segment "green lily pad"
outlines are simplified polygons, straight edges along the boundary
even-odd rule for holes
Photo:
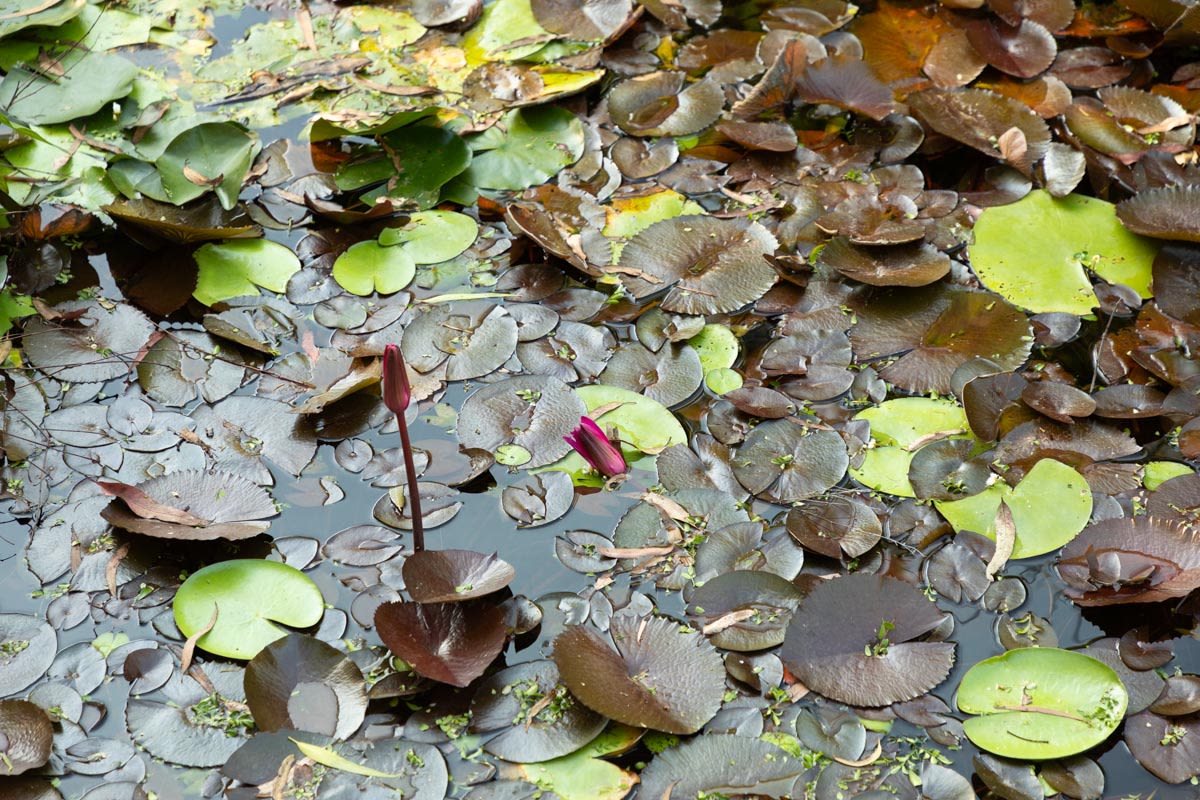
[[[606,223],[603,230],[604,235],[611,238],[629,239],[656,222],[680,216],[706,214],[705,209],[694,201],[679,193],[668,188],[645,195],[614,199],[606,208]]]
[[[1022,648],[977,663],[965,674],[957,693],[958,710],[975,715],[963,723],[964,732],[976,746],[1004,757],[1032,760],[1059,758],[1082,752],[1104,741],[1123,720],[1129,697],[1117,674],[1108,665],[1080,653],[1052,648]]]
[[[594,419],[607,431],[614,426],[617,430],[622,452],[631,465],[645,454],[654,455],[673,444],[686,444],[687,436],[683,427],[671,412],[660,403],[636,392],[613,386],[596,384],[577,387],[574,391],[585,403],[586,413]],[[566,471],[578,481],[594,475],[587,463],[578,453],[572,452],[543,468]],[[597,417],[594,412],[598,409],[609,409]]]
[[[209,191],[214,191],[225,210],[231,210],[236,205],[243,181],[261,146],[257,136],[232,123],[205,123],[186,130],[171,141],[156,163],[165,190],[172,203],[181,205],[197,198]]]
[[[687,341],[694,348],[706,373],[712,370],[729,368],[735,363],[740,349],[737,337],[726,325],[706,324],[697,335]]]
[[[193,255],[199,267],[196,288],[192,295],[206,306],[235,297],[257,294],[259,286],[278,293],[285,291],[288,279],[301,268],[299,260],[291,250],[283,245],[263,239],[253,239],[204,244]]]
[[[87,5],[87,0],[65,0],[38,11],[29,12],[29,0],[0,0],[0,36],[5,38],[25,28],[35,26],[58,26],[68,22],[81,13]]]
[[[984,209],[974,227],[974,244],[968,249],[972,269],[986,286],[1022,308],[1038,313],[1059,312],[1087,316],[1097,304],[1085,267],[1110,283],[1126,284],[1145,298],[1151,297],[1151,267],[1160,243],[1127,231],[1115,215],[1115,205],[1095,198],[1072,195],[1057,200],[1044,190],[1034,190],[1019,202]]]
[[[512,61],[524,59],[542,49],[552,35],[539,24],[533,13],[530,0],[496,0],[486,7],[479,19],[464,36],[461,45],[465,55],[472,66],[489,61]]]
[[[388,247],[401,246],[406,254],[416,264],[435,264],[449,260],[459,255],[473,244],[478,234],[478,224],[473,218],[457,212],[432,210],[412,214],[404,227],[384,229],[379,236],[379,244]]]
[[[1150,491],[1155,491],[1161,484],[1170,479],[1184,475],[1189,475],[1195,472],[1191,467],[1184,463],[1171,461],[1152,461],[1145,464],[1142,482],[1144,487]],[[4,332],[0,325],[0,333]]]
[[[0,293],[0,335],[4,335],[12,328],[13,320],[32,315],[35,311],[31,301],[28,297],[12,293],[9,288],[4,288]]]
[[[131,61],[116,55],[73,50],[60,54],[58,62],[63,74],[53,76],[19,66],[13,67],[0,83],[0,106],[7,118],[30,124],[45,125],[69,122],[95,113],[108,104],[129,94],[139,69]]]
[[[601,756],[623,752],[631,748],[645,732],[641,729],[614,723],[590,743],[568,755],[542,762],[516,765],[516,773],[528,781],[550,789],[562,800],[619,800],[628,794],[638,779],[635,775],[608,761],[603,760]]]
[[[332,273],[338,284],[353,294],[364,296],[376,291],[382,294],[392,294],[406,287],[416,275],[416,264],[404,248],[383,246],[374,241],[363,241],[350,246],[334,263]]]
[[[941,438],[972,439],[964,410],[954,400],[941,398],[908,397],[890,400],[858,413],[854,418],[868,421],[874,446],[864,451],[861,465],[848,470],[852,478],[872,489],[901,497],[916,497],[908,478],[908,473],[913,457],[921,442]]]
[[[1052,459],[1042,459],[1036,463],[1015,488],[1000,480],[978,494],[960,500],[935,502],[935,506],[956,531],[971,530],[995,539],[995,517],[1002,500],[1011,510],[1016,529],[1016,538],[1012,559],[1029,558],[1056,550],[1077,536],[1087,524],[1091,515],[1093,500],[1087,481],[1073,468]]]
[[[430,125],[417,124],[402,128],[381,138],[388,151],[362,161],[354,162],[339,170],[335,178],[338,188],[347,191],[386,181],[387,185],[364,195],[364,200],[371,203],[376,197],[385,196],[413,203],[424,210],[438,203],[441,187],[465,170],[471,161],[471,151],[461,137],[451,131]]]
[[[255,559],[237,559],[214,564],[195,572],[180,587],[174,600],[174,618],[181,632],[189,637],[208,626],[216,607],[217,615],[213,628],[198,639],[197,645],[209,653],[236,659],[251,659],[269,644],[286,635],[287,631],[279,627],[276,622],[296,628],[306,628],[317,624],[323,616],[325,604],[320,590],[312,580],[299,570],[279,562]]]
[[[707,371],[704,378],[705,386],[716,395],[720,396],[740,388],[744,385],[744,381],[740,373],[730,368],[718,368]]]
[[[552,105],[512,110],[494,126],[472,138],[469,143],[475,155],[470,167],[461,176],[468,184],[484,189],[518,190],[543,183],[580,158],[584,149],[584,131],[582,122],[567,110]]]

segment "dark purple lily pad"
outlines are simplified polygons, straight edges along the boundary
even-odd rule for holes
[[[499,607],[486,601],[441,603],[391,602],[379,606],[375,613],[374,622],[385,645],[420,674],[430,679],[460,687],[466,686],[482,674],[501,651],[507,638],[504,614]]]
[[[747,490],[773,502],[792,503],[814,497],[826,491],[842,480],[850,463],[845,443],[837,433],[812,427],[794,419],[782,419],[762,423],[755,428],[739,448],[733,464],[735,476]]]
[[[367,708],[367,697],[361,671],[348,657],[331,646],[312,637],[292,633],[263,648],[247,665],[244,677],[246,701],[258,728],[267,732],[288,729],[306,731],[340,739],[348,738],[362,723]]]
[[[611,621],[610,630],[616,649],[600,633],[585,625],[569,626],[555,641],[553,656],[563,682],[584,705],[619,722],[671,733],[685,734],[697,731],[715,715],[721,704],[725,686],[723,662],[714,647],[699,633],[681,631],[678,624],[668,619],[622,616]]]
[[[404,562],[402,572],[408,594],[419,603],[455,603],[483,596],[507,587],[516,575],[513,567],[495,554],[483,554],[473,550],[426,550],[412,554]]]
[[[1162,780],[1174,784],[1182,783],[1200,773],[1200,714],[1177,717],[1163,717],[1148,710],[1130,717],[1125,723],[1124,740],[1130,751],[1139,764]]]
[[[558,669],[552,661],[542,660],[521,664],[502,670],[481,683],[471,703],[471,730],[480,732],[502,730],[483,746],[486,751],[500,758],[517,763],[541,762],[569,754],[595,738],[606,726],[608,720],[579,703],[559,681]]]
[[[832,558],[855,558],[864,554],[879,543],[883,530],[879,517],[865,502],[853,497],[831,495],[826,498],[816,498],[804,501],[789,511],[786,520],[787,532],[808,550]]]
[[[774,237],[762,226],[744,219],[723,219],[689,215],[656,222],[630,240],[621,253],[619,274],[630,292],[638,299],[669,289],[662,302],[664,310],[690,314],[709,314],[733,311],[761,297],[776,282],[776,273],[762,257],[774,252],[777,244]]]
[[[786,666],[811,689],[829,698],[859,706],[880,706],[913,699],[927,692],[946,678],[954,661],[954,643],[917,641],[941,625],[943,614],[916,587],[893,578],[860,573],[816,584],[792,618],[780,654]]]
[[[770,742],[750,737],[725,734],[713,734],[694,738],[657,756],[642,773],[640,793],[656,800],[685,800],[708,794],[739,796],[747,795],[777,798],[792,796],[793,785],[805,771],[804,763]]]
[[[43,766],[49,760],[54,730],[45,712],[39,706],[24,700],[9,699],[0,701],[0,776],[13,776]]]
[[[1089,526],[1063,548],[1057,569],[1067,586],[1066,595],[1077,604],[1087,606],[1157,602],[1185,596],[1200,586],[1200,531],[1173,522],[1152,517],[1106,519]]]
[[[254,536],[268,529],[271,523],[260,520],[278,513],[269,493],[248,479],[231,473],[217,472],[183,471],[153,479],[137,487],[142,493],[163,506],[193,515],[205,524],[185,524],[142,516],[132,510],[125,500],[115,499],[100,514],[111,523],[125,530],[158,538],[182,540],[242,539]]]
[[[746,652],[766,649],[782,642],[785,629],[802,596],[800,590],[790,581],[766,571],[733,571],[718,576],[707,581],[693,592],[688,611],[715,645],[727,650]]]

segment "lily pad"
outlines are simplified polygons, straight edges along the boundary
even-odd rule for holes
[[[247,665],[244,677],[246,700],[258,728],[265,731],[300,730],[345,739],[355,732],[363,721],[367,706],[367,698],[363,676],[359,668],[346,655],[318,639],[297,634],[290,634],[263,648]]]
[[[512,110],[495,126],[472,138],[468,142],[475,155],[471,165],[459,178],[470,185],[486,189],[522,189],[546,182],[561,170],[577,161],[583,153],[584,145],[583,125],[575,115],[565,109],[551,106]]]
[[[383,246],[374,241],[364,241],[352,245],[334,262],[332,275],[339,285],[356,295],[366,296],[374,292],[381,294],[392,294],[408,286],[416,274],[416,265],[404,248]]]
[[[893,399],[858,413],[854,419],[867,421],[870,426],[871,446],[864,450],[861,464],[848,470],[854,479],[871,489],[903,497],[916,497],[908,478],[909,470],[915,453],[922,443],[944,438],[971,439],[965,411],[953,399],[908,397]]]
[[[259,286],[280,294],[286,290],[288,279],[301,268],[300,262],[292,251],[283,245],[263,239],[204,244],[195,252],[194,257],[199,268],[196,288],[193,295],[199,302],[209,306],[221,301],[245,295],[257,295]]]
[[[436,205],[442,186],[464,171],[470,163],[471,151],[461,137],[451,131],[430,125],[417,124],[398,129],[380,138],[387,148],[385,152],[376,152],[361,161],[352,162],[339,169],[335,177],[338,187],[344,191],[354,190],[375,183],[388,182],[380,189],[367,193],[367,200],[382,195],[426,209]]]
[[[465,448],[477,448],[496,453],[499,461],[517,466],[539,467],[560,459],[569,452],[570,446],[563,440],[579,423],[579,419],[588,410],[583,400],[562,381],[548,376],[521,376],[492,384],[477,391],[466,400],[458,417],[457,434],[460,445]],[[520,448],[520,454],[514,452],[513,448]],[[645,399],[630,392],[634,397]]]
[[[9,696],[21,691],[38,680],[54,661],[57,645],[57,638],[53,628],[38,618],[20,614],[0,614],[0,695]]]
[[[696,797],[725,796],[790,797],[797,779],[805,772],[805,763],[771,742],[739,735],[713,734],[694,738],[657,756],[642,773],[641,793],[656,800],[689,800]]]
[[[940,625],[943,615],[916,587],[894,578],[858,573],[817,584],[802,602],[787,629],[780,655],[788,669],[814,691],[835,700],[861,706],[879,706],[910,700],[924,694],[946,678],[954,661],[954,643],[919,640]]]
[[[740,483],[749,491],[773,502],[791,503],[814,497],[833,487],[845,476],[849,461],[845,443],[837,432],[810,427],[793,419],[778,419],[757,425],[739,449],[733,463],[734,473]]]
[[[555,640],[553,657],[564,683],[584,705],[619,722],[677,734],[694,733],[714,716],[720,707],[724,690],[724,666],[715,648],[698,633],[681,631],[677,623],[661,617],[641,619],[629,615],[613,619],[609,631],[616,646],[615,650],[600,633],[585,625],[570,626]]]
[[[489,594],[507,586],[516,575],[513,567],[493,553],[489,555],[468,550],[426,550],[411,554],[405,561],[402,570],[406,588],[414,600],[421,603],[457,602]]]
[[[149,536],[168,539],[207,540],[221,538],[234,540],[248,538],[266,530],[271,523],[260,520],[279,513],[267,491],[242,476],[222,472],[186,470],[152,479],[136,487],[123,484],[103,483],[106,493],[118,497],[100,513],[109,522],[123,529]]]
[[[373,620],[385,645],[418,673],[428,678],[462,688],[480,676],[502,650],[507,637],[504,613],[499,607],[485,600],[471,602],[435,603],[391,602],[378,606]]]
[[[12,776],[43,766],[49,760],[54,729],[45,711],[37,705],[25,700],[9,699],[0,701],[0,776]]]
[[[1061,312],[1087,316],[1098,303],[1088,276],[1088,270],[1108,282],[1129,286],[1144,298],[1151,296],[1152,265],[1160,243],[1129,232],[1118,219],[1113,205],[1102,200],[1076,195],[1059,198],[1037,189],[1015,203],[984,209],[974,228],[975,243],[968,249],[972,268],[986,286],[1021,308],[1038,313]]]
[[[129,94],[139,70],[134,63],[116,54],[93,52],[81,48],[46,56],[54,65],[55,72],[30,69],[24,66],[15,66],[9,69],[0,87],[0,103],[6,118],[30,124],[45,125],[70,122],[93,114],[112,102]]]
[[[237,659],[251,659],[265,647],[287,634],[276,623],[304,629],[317,624],[324,614],[324,599],[318,586],[299,570],[278,562],[253,559],[235,559],[214,564],[195,572],[180,586],[174,601],[174,618],[181,632],[189,637],[204,629],[216,617],[213,627],[197,640],[197,646],[211,653]]]
[[[963,723],[964,732],[978,747],[1005,757],[1034,760],[1059,758],[1081,752],[1103,742],[1121,723],[1129,697],[1115,672],[1100,661],[1078,653],[1054,648],[1022,648],[979,662],[966,673],[957,691],[958,710],[975,715]]]
[[[1053,459],[1045,458],[1038,461],[1015,488],[1002,481],[998,481],[980,493],[960,500],[935,502],[937,509],[957,531],[970,530],[994,539],[996,535],[996,515],[1003,500],[1010,508],[1016,528],[1016,540],[1011,558],[1017,559],[1028,558],[1053,551],[1075,538],[1088,522],[1092,513],[1093,500],[1087,481],[1074,469]]]
[[[385,228],[379,235],[379,244],[390,247],[400,246],[415,264],[435,264],[449,260],[459,255],[473,244],[478,234],[478,224],[473,218],[457,212],[434,210],[412,214],[404,226],[396,228]]]
[[[1057,569],[1067,585],[1066,595],[1075,603],[1085,606],[1159,602],[1185,597],[1200,586],[1200,530],[1160,518],[1143,516],[1139,517],[1102,520],[1088,527],[1064,548]]]
[[[174,204],[182,205],[212,190],[226,210],[232,210],[236,206],[243,181],[261,147],[257,136],[233,123],[205,123],[189,128],[172,140],[155,164],[167,195]]]

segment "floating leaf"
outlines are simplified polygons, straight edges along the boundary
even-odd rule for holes
[[[257,294],[259,286],[278,293],[284,292],[289,278],[300,269],[300,262],[289,248],[272,241],[258,239],[205,244],[194,253],[199,272],[194,297],[203,304],[210,306],[218,302],[240,296]]]
[[[300,730],[345,739],[356,731],[364,719],[367,703],[364,680],[361,671],[348,657],[331,646],[314,638],[297,634],[290,634],[264,647],[247,665],[244,677],[246,700],[258,728],[265,731]]]
[[[460,687],[466,686],[481,675],[501,651],[507,638],[504,614],[499,607],[486,601],[446,603],[391,602],[379,606],[375,613],[374,622],[386,646],[420,674],[434,680]]]
[[[408,286],[416,274],[416,265],[404,248],[383,246],[374,241],[364,241],[352,245],[334,262],[332,275],[339,285],[356,295],[366,296],[374,292],[381,294],[392,294]]]
[[[135,487],[127,487],[102,513],[105,519],[120,528],[144,535],[168,539],[210,540],[220,538],[236,540],[251,537],[266,530],[271,523],[258,521],[276,515],[278,511],[268,493],[248,479],[230,473],[189,471],[173,472]],[[155,506],[148,508],[144,502],[132,503],[128,500],[130,490],[140,493]]]
[[[910,397],[888,400],[876,407],[859,412],[854,418],[869,422],[871,440],[874,446],[864,450],[862,464],[850,469],[851,477],[870,488],[903,497],[915,497],[908,475],[915,451],[923,444],[944,438],[971,439],[966,416],[961,406],[951,399]]]
[[[344,192],[387,181],[381,189],[367,193],[365,199],[369,201],[382,195],[426,209],[437,204],[441,187],[464,171],[471,162],[471,151],[462,138],[452,131],[430,125],[414,123],[380,137],[384,152],[373,152],[366,158],[343,165],[334,176],[338,186]]]
[[[511,111],[496,125],[471,139],[469,143],[476,156],[460,178],[468,184],[487,189],[521,189],[546,182],[560,170],[576,161],[583,154],[584,140],[582,123],[569,111],[551,105]]]
[[[724,689],[724,669],[717,651],[698,633],[681,631],[676,623],[664,618],[641,619],[625,615],[612,621],[610,628],[616,650],[596,631],[584,625],[570,626],[555,639],[554,657],[563,681],[575,696],[588,707],[619,722],[671,733],[692,733],[700,729],[719,709]]]
[[[462,601],[492,593],[506,587],[516,575],[513,567],[493,553],[489,555],[468,550],[425,550],[411,555],[404,561],[403,572],[406,588],[413,599],[420,603],[445,603]]]
[[[178,205],[182,205],[213,190],[226,210],[232,210],[236,205],[243,181],[261,147],[257,136],[232,123],[203,123],[184,131],[172,140],[155,164],[161,177],[163,187],[171,201]]]
[[[1000,480],[979,494],[960,500],[936,502],[937,510],[949,521],[956,531],[970,530],[995,539],[997,514],[1002,500],[1009,508],[1016,527],[1016,542],[1011,557],[1015,559],[1029,558],[1056,550],[1075,538],[1088,522],[1092,512],[1093,499],[1088,484],[1076,470],[1053,459],[1046,458],[1038,461],[1015,488]]]
[[[744,219],[723,220],[705,216],[681,216],[657,222],[634,237],[621,252],[620,273],[629,291],[639,299],[667,289],[661,305],[666,310],[691,314],[708,314],[734,311],[762,296],[776,282],[776,273],[762,257],[775,251],[776,239],[762,226]]]
[[[749,795],[779,798],[792,796],[793,786],[805,770],[804,763],[773,743],[744,736],[724,734],[711,734],[695,738],[661,753],[643,771],[640,791],[656,800],[679,800],[701,796],[724,795]],[[755,764],[753,770],[746,770],[745,765]]]
[[[477,731],[501,730],[483,746],[486,751],[505,760],[519,763],[542,762],[572,753],[594,739],[605,727],[607,720],[576,701],[559,681],[558,670],[552,661],[544,660],[521,664],[502,670],[481,683],[471,703],[471,727]]]
[[[39,125],[66,123],[93,114],[112,102],[129,94],[139,70],[133,62],[114,54],[88,51],[81,48],[46,55],[54,67],[46,72],[20,65],[10,67],[0,85],[0,106],[8,119]]]
[[[42,766],[49,760],[54,729],[45,712],[39,706],[25,700],[8,699],[0,701],[0,776],[14,776]]]
[[[458,417],[457,432],[459,443],[466,448],[477,448],[498,453],[498,458],[506,458],[504,448],[520,447],[524,460],[512,461],[514,466],[539,467],[561,458],[571,450],[563,438],[579,424],[579,418],[588,411],[584,401],[562,381],[552,377],[522,376],[498,382],[479,390],[467,398]]]
[[[21,614],[0,614],[0,695],[9,696],[18,693],[40,678],[54,660],[57,649],[57,638],[53,628],[38,618]]]
[[[1029,759],[1059,758],[1081,752],[1104,741],[1121,723],[1129,697],[1116,674],[1107,665],[1081,654],[1058,648],[1022,648],[979,662],[968,671],[957,689],[958,710],[975,715],[963,723],[964,732],[978,747],[1008,758]]]
[[[1200,531],[1160,518],[1143,516],[1134,518],[1106,519],[1089,526],[1073,541],[1064,547],[1057,569],[1068,587],[1066,593],[1075,603],[1085,606],[1157,602],[1184,597],[1200,586]]]
[[[917,588],[894,578],[858,573],[815,585],[789,623],[780,656],[789,670],[814,691],[834,700],[862,706],[879,706],[914,699],[940,683],[949,673],[954,660],[954,643],[917,641],[942,623],[942,613]]]
[[[813,497],[826,491],[839,482],[846,473],[849,459],[844,440],[834,431],[816,429],[791,419],[781,419],[765,422],[756,426],[739,449],[733,463],[733,470],[739,482],[750,492],[779,503],[792,503]]]
[[[1087,271],[1091,271],[1108,282],[1130,286],[1143,297],[1150,297],[1151,267],[1159,247],[1156,243],[1128,232],[1118,220],[1113,205],[1098,199],[1074,195],[1056,199],[1046,192],[1037,189],[1015,203],[985,209],[975,226],[975,242],[969,249],[972,268],[986,286],[1022,308],[1038,313],[1062,312],[1086,316],[1098,304]]]
[[[379,244],[391,247],[399,246],[416,264],[436,264],[455,258],[474,243],[479,230],[478,224],[473,218],[457,212],[434,210],[411,214],[405,226],[385,228],[379,235]]]
[[[1160,239],[1200,242],[1200,228],[1196,221],[1196,212],[1200,205],[1200,193],[1192,187],[1163,187],[1144,190],[1119,204],[1116,209],[1116,215],[1124,227],[1133,233]],[[1152,245],[1146,245],[1146,249],[1151,249]]]
[[[300,629],[316,625],[324,614],[324,600],[318,586],[299,570],[278,562],[250,559],[236,559],[209,565],[190,575],[177,592],[174,603],[174,618],[181,632],[188,637],[207,624],[216,610],[217,620],[212,629],[198,639],[198,646],[211,653],[237,659],[250,659],[271,643],[287,634],[275,622]]]

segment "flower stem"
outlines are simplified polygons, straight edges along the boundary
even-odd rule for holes
[[[413,539],[415,553],[425,550],[423,520],[421,508],[417,476],[409,434],[404,413],[395,414],[399,428],[405,465],[411,515]]]

